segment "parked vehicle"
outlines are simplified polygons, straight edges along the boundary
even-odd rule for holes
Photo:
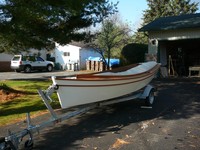
[[[32,56],[15,55],[12,59],[11,62],[11,69],[15,70],[17,72],[23,71],[27,73],[32,71],[33,70],[42,70],[40,71],[45,70],[50,72],[52,71],[54,67],[54,63],[50,61],[47,61],[40,57]]]

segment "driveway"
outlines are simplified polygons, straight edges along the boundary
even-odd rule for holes
[[[88,150],[134,150],[171,150],[175,149],[186,150],[196,150],[200,149],[200,79],[160,79],[152,82],[157,88],[157,99],[152,108],[148,107],[143,107],[143,101],[137,100],[130,101],[107,106],[100,107],[86,113],[86,114],[77,116],[61,123],[52,128],[47,128],[34,136],[34,149],[43,150],[47,149],[52,150],[56,149],[59,150],[73,150],[77,149]],[[13,127],[13,125],[2,128],[1,131],[6,130]],[[40,121],[45,119],[41,116]]]
[[[0,72],[0,80],[4,80],[19,79],[46,79],[51,77],[52,76],[67,76],[77,74],[84,73],[88,73],[85,71],[54,71],[50,72],[36,72],[26,73],[20,72],[22,73],[12,72]]]

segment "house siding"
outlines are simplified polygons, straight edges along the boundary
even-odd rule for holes
[[[191,39],[200,38],[200,28],[196,28],[194,29],[186,29],[182,30],[178,29],[180,30],[176,30],[160,31],[153,31],[149,32],[149,38],[152,39],[156,38],[158,40],[176,40]]]
[[[80,47],[75,46],[71,45],[67,45],[63,46],[57,45],[55,49],[55,59],[56,63],[59,63],[64,71],[66,69],[68,70],[69,69],[68,64],[73,63],[78,63],[79,59],[79,53]],[[69,56],[66,56],[63,54],[68,53],[69,53]]]
[[[91,48],[81,48],[81,47],[68,44],[68,45],[63,46],[57,45],[55,51],[54,55],[56,60],[57,61],[55,62],[60,64],[62,69],[70,70],[70,68],[69,64],[77,63],[78,65],[78,69],[85,70],[86,68],[86,59],[91,56],[96,57],[101,55],[95,51]],[[64,56],[64,53],[68,53],[71,55],[67,56]]]
[[[163,40],[172,41],[178,40],[191,39],[196,39],[200,38],[200,28],[197,28],[193,29],[189,29],[179,30],[181,29],[177,30],[161,31],[149,31],[149,40],[148,53],[151,54],[157,54],[158,48],[158,44],[152,44],[152,42],[151,41],[155,39],[158,41],[165,41]]]

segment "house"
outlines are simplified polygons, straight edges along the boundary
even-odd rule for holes
[[[146,25],[142,27],[139,31],[144,32],[148,32],[149,38],[148,50],[148,54],[153,58],[157,59],[165,69],[165,73],[167,69],[168,76],[169,75],[188,76],[190,71],[192,70],[192,67],[196,67],[200,66],[200,50],[199,52],[200,47],[199,42],[200,44],[200,13],[195,14],[189,14],[177,16],[165,17],[159,18]],[[196,70],[200,72],[200,68]]]
[[[75,70],[79,69],[82,70],[86,69],[86,59],[90,57],[90,56],[95,57],[100,57],[100,55],[95,49],[91,47],[86,44],[78,42],[72,42],[72,43],[65,45],[64,46],[56,44],[56,46],[54,54],[53,54],[55,58],[55,62],[59,64],[60,65],[62,69],[71,70]]]
[[[94,57],[100,57],[100,54],[95,51],[94,48],[92,48],[86,44],[81,43],[77,42],[73,42],[64,46],[63,46],[56,44],[56,48],[50,52],[48,52],[45,50],[40,50],[30,49],[30,50],[26,52],[22,52],[21,54],[26,55],[39,55],[44,59],[46,60],[47,58],[47,54],[49,54],[52,56],[50,57],[55,57],[55,63],[58,64],[59,64],[60,68],[58,69],[69,70],[73,70],[82,69],[80,70],[86,69],[86,59],[91,56]],[[10,62],[12,58],[15,55],[2,53],[0,55],[0,72],[7,71],[11,71],[10,66]]]

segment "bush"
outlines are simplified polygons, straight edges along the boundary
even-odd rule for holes
[[[144,44],[142,44],[132,43],[127,45],[122,49],[121,54],[121,56],[120,61],[122,65],[127,65],[137,63],[146,61],[145,60],[145,53],[149,52],[148,51],[148,45]]]
[[[60,63],[55,63],[55,68],[54,66],[55,70],[61,70],[62,68],[60,67],[62,67]]]

